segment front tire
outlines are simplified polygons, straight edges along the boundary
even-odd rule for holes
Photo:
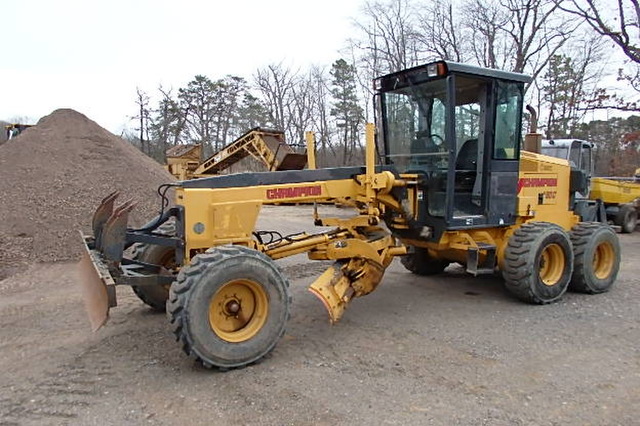
[[[570,287],[571,290],[585,293],[594,294],[608,291],[615,281],[619,271],[621,255],[618,237],[610,227],[599,223],[579,223],[571,230],[571,239],[574,251],[575,265]]]
[[[288,292],[288,282],[271,259],[258,251],[240,246],[215,247],[194,258],[189,266],[182,268],[176,281],[171,285],[169,301],[167,305],[168,316],[177,340],[181,342],[184,351],[208,368],[215,367],[222,369],[242,367],[258,361],[270,352],[283,334],[289,315],[290,298]]]
[[[573,251],[569,237],[563,229],[554,224],[543,222],[530,222],[523,225],[515,231],[509,240],[505,252],[505,256],[503,276],[505,280],[505,287],[520,300],[535,304],[546,304],[559,300],[567,290],[573,271]]]

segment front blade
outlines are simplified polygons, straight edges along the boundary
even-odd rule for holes
[[[105,324],[108,320],[110,307],[116,306],[115,289],[115,283],[108,270],[90,249],[85,245],[86,251],[78,265],[78,272],[86,310],[88,315],[92,330],[95,332]]]

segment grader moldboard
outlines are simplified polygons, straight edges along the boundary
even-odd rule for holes
[[[288,282],[273,260],[305,252],[310,259],[335,261],[309,288],[325,304],[332,322],[338,321],[352,299],[375,291],[393,257],[400,256],[402,264],[415,275],[439,274],[452,262],[463,264],[472,275],[502,271],[506,288],[526,303],[545,304],[558,300],[568,288],[587,293],[606,292],[617,278],[621,253],[617,236],[607,224],[602,204],[575,196],[571,183],[569,162],[520,149],[524,83],[530,82],[529,76],[441,61],[386,75],[376,80],[377,128],[370,123],[366,129],[366,167],[352,167],[228,175],[179,182],[161,187],[165,207],[167,188],[175,189],[175,207],[168,208],[142,229],[127,229],[127,216],[133,205],[128,202],[114,209],[116,193],[105,198],[93,217],[93,236],[83,236],[87,251],[84,262],[87,307],[94,330],[103,325],[116,301],[115,285],[131,285],[138,296],[153,308],[166,311],[176,337],[186,353],[208,367],[227,369],[253,364],[271,351],[283,334],[289,314]],[[255,229],[260,207],[266,203],[326,202],[333,200],[349,200],[357,206],[351,218],[320,217],[315,210],[314,224],[333,228],[327,232],[273,238]],[[541,137],[533,126],[524,143],[539,151]],[[383,164],[376,166],[376,132],[378,156]]]

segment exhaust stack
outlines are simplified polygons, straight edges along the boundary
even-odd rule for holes
[[[530,125],[529,132],[525,135],[524,142],[524,150],[535,153],[540,153],[541,151],[542,135],[537,132],[537,113],[535,109],[531,105],[527,105],[526,108],[530,114]]]

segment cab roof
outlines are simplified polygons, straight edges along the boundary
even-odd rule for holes
[[[399,85],[403,86],[410,84],[409,79],[414,84],[432,79],[442,78],[452,73],[465,75],[473,77],[480,77],[525,83],[529,83],[533,80],[531,76],[519,73],[510,72],[454,62],[442,60],[428,63],[404,70],[392,73],[380,77],[375,81],[380,83],[375,85],[384,90],[389,90],[389,85],[383,83],[395,80],[393,85],[395,89]],[[435,66],[439,69],[443,66],[444,74],[432,75],[428,75],[428,69]]]

